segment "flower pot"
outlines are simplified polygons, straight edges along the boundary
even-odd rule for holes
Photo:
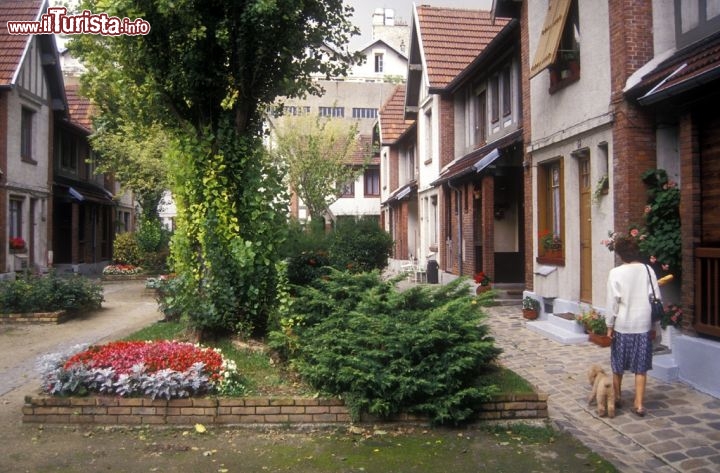
[[[493,288],[489,285],[478,285],[476,288],[476,295],[479,295],[486,292],[490,291]]]
[[[522,312],[523,312],[523,316],[524,318],[529,320],[533,320],[537,319],[538,315],[538,311],[534,309],[523,309]]]
[[[589,341],[599,346],[604,347],[608,347],[611,345],[612,339],[606,335],[596,334],[592,332],[588,334]]]

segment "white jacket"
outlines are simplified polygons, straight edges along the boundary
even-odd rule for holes
[[[660,291],[654,271],[650,268],[649,275],[645,265],[641,263],[627,263],[612,269],[609,273],[607,283],[607,305],[606,322],[608,326],[621,333],[645,333],[651,329],[651,312],[649,297],[652,293],[651,287],[654,287],[656,296],[660,298]]]

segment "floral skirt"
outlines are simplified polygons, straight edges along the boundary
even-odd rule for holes
[[[621,374],[625,371],[629,371],[636,374],[643,374],[652,369],[652,342],[649,332],[626,334],[614,332],[611,348],[611,366],[613,373]]]

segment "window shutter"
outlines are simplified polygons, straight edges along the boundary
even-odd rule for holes
[[[532,78],[551,64],[555,62],[559,44],[568,14],[571,0],[550,0],[550,2],[539,40],[534,59],[531,65],[530,72],[530,78]]]

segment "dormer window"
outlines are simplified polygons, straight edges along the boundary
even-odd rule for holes
[[[550,92],[552,93],[580,79],[580,30],[578,4],[577,0],[550,0],[535,56],[530,72],[531,78],[538,74],[544,69],[548,69],[550,74]]]

